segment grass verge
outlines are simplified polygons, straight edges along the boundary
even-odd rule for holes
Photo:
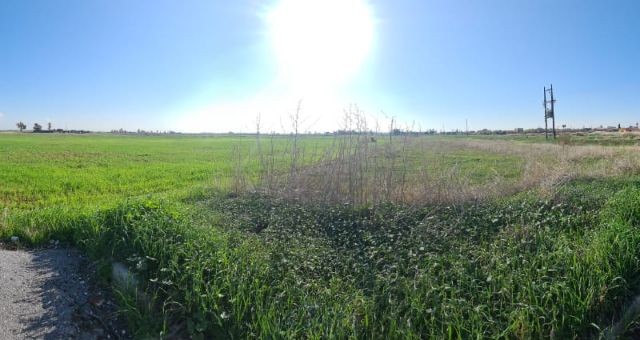
[[[343,204],[311,205],[256,195],[238,196],[200,193],[194,206],[152,199],[129,200],[112,208],[91,213],[60,209],[48,209],[11,216],[0,231],[1,235],[18,234],[33,244],[52,238],[69,241],[98,259],[123,261],[138,275],[144,295],[122,294],[122,301],[137,336],[252,337],[388,337],[425,338],[514,337],[518,338],[590,336],[599,334],[620,317],[623,307],[638,293],[640,244],[638,233],[640,192],[637,179],[574,181],[563,185],[552,199],[525,193],[480,204],[434,205],[418,208],[395,204],[358,207]]]

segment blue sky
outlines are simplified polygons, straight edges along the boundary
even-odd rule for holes
[[[0,1],[0,129],[12,129],[20,119],[29,125],[51,121],[54,127],[97,130],[136,129],[199,131],[250,131],[259,112],[264,130],[287,129],[287,119],[301,99],[304,130],[321,131],[339,128],[343,109],[353,103],[383,125],[388,116],[421,129],[463,129],[467,118],[471,129],[543,126],[542,87],[553,82],[557,99],[557,123],[575,127],[637,123],[640,119],[640,1],[541,0],[531,1],[496,0],[476,1],[374,0],[324,1],[330,8],[303,5],[314,13],[298,13],[293,0],[239,1],[17,0]],[[342,4],[351,3],[342,16],[355,24],[348,27],[339,18]],[[299,31],[309,38],[290,36]],[[352,40],[336,35],[336,29]]]

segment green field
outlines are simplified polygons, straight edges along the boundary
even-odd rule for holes
[[[2,159],[0,166],[0,202],[10,208],[48,207],[54,205],[106,204],[122,198],[147,194],[178,194],[197,187],[210,187],[218,180],[226,180],[232,171],[232,153],[235,147],[246,148],[255,141],[246,138],[166,137],[113,136],[107,135],[76,136],[72,135],[33,135],[8,134],[0,136],[0,152]]]
[[[109,284],[111,261],[126,262],[138,276],[145,297],[121,291],[119,303],[137,337],[190,336],[197,338],[235,337],[286,338],[575,338],[637,334],[636,316],[628,307],[640,291],[640,151],[630,143],[612,143],[581,136],[555,143],[540,139],[409,136],[300,136],[197,136],[43,135],[0,133],[0,240],[19,236],[27,246],[38,246],[54,238],[82,250],[100,263],[100,277]]]

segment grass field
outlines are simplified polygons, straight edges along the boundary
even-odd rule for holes
[[[127,263],[140,279],[140,295],[121,291],[120,305],[137,337],[190,336],[197,338],[232,337],[290,338],[575,338],[637,334],[635,313],[629,307],[640,290],[640,150],[633,144],[580,136],[556,144],[536,138],[379,137],[377,141],[364,136],[264,137],[259,143],[255,136],[148,136],[0,134],[0,239],[17,235],[27,244],[36,246],[52,239],[68,242],[99,261],[104,282],[110,282],[108,267],[113,260]]]
[[[179,193],[197,187],[211,187],[216,180],[224,180],[232,171],[232,153],[235,146],[245,148],[254,140],[248,141],[244,138],[153,137],[94,135],[83,136],[63,135],[29,135],[12,134],[0,136],[0,151],[2,155],[0,166],[0,202],[10,208],[28,208],[61,205],[107,204],[121,198],[151,194]]]

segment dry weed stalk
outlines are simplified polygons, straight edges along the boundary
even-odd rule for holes
[[[308,153],[305,138],[299,135],[300,121],[300,105],[295,114],[291,116],[293,133],[287,140],[288,146],[276,146],[275,140],[276,136],[272,135],[268,147],[264,148],[258,120],[257,129],[257,151],[261,168],[255,190],[292,200],[360,205],[390,202],[410,204],[445,204],[484,200],[535,188],[543,193],[551,194],[558,185],[577,177],[603,177],[640,172],[640,159],[637,147],[584,146],[548,144],[528,144],[510,141],[455,139],[450,140],[426,138],[418,134],[398,131],[392,118],[388,138],[384,138],[377,123],[372,131],[365,116],[355,105],[346,110],[340,133],[336,134],[330,144],[320,147],[316,146]],[[457,162],[442,171],[434,171],[428,162],[438,162],[437,158],[427,161],[415,156],[422,154],[446,155],[452,152],[471,149],[484,154],[489,153],[515,157],[521,160],[520,176],[517,180],[505,178],[495,168],[488,180],[476,184]],[[235,186],[247,185],[246,177],[240,177]]]

